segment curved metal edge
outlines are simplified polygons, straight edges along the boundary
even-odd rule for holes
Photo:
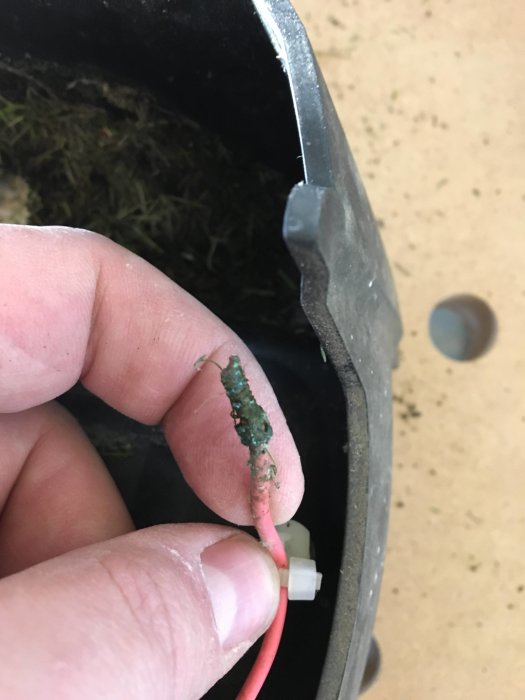
[[[301,143],[305,181],[295,187],[289,197],[284,224],[285,240],[301,271],[303,308],[335,368],[346,392],[349,440],[349,485],[345,542],[336,610],[329,648],[318,693],[318,700],[352,699],[357,697],[368,653],[379,593],[386,542],[390,483],[392,424],[391,369],[396,363],[401,326],[392,278],[368,200],[326,87],[302,24],[287,0],[252,0],[270,37],[289,80]]]

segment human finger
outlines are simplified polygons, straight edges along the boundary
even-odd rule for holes
[[[0,576],[5,576],[73,549],[114,537],[132,530],[133,524],[120,495],[100,458],[77,423],[67,411],[57,404],[51,403],[18,413],[0,415],[0,535]]]
[[[272,511],[276,521],[291,518],[302,498],[303,480],[298,453],[278,402],[259,365],[239,338],[205,307],[146,262],[103,237],[88,232],[58,227],[37,228],[3,225],[0,230],[0,412],[18,411],[48,401],[65,391],[81,378],[87,388],[118,410],[144,423],[164,423],[172,450],[196,493],[222,516],[239,523],[250,523],[246,455],[233,430],[218,382],[207,371],[196,377],[193,362],[203,353],[226,361],[229,354],[239,354],[244,361],[254,391],[269,415],[276,435],[270,446],[279,467],[281,488],[272,492]]]
[[[96,697],[157,700],[171,698],[194,700],[202,696],[240,657],[267,627],[275,614],[279,593],[278,571],[268,555],[252,538],[229,528],[199,525],[180,525],[151,528],[72,552],[0,580],[0,696],[27,700],[37,697],[43,700],[91,700]]]

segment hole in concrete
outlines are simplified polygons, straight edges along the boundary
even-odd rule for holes
[[[486,353],[492,346],[496,337],[497,323],[494,313],[485,301],[475,296],[464,294],[450,297],[439,303],[433,310],[430,317],[429,326],[430,337],[437,349],[447,357],[460,361],[474,360]]]

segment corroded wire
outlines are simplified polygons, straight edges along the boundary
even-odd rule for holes
[[[254,397],[238,356],[231,355],[227,367],[223,368],[217,363],[203,356],[195,363],[197,366],[206,361],[213,362],[221,371],[221,381],[232,406],[231,415],[234,421],[235,429],[243,445],[249,447],[250,485],[250,508],[254,526],[258,533],[262,543],[269,552],[278,568],[283,569],[288,567],[286,553],[270,513],[270,488],[272,484],[278,487],[277,476],[277,468],[268,449],[268,443],[274,433],[267,415]],[[282,586],[277,613],[265,636],[258,656],[236,700],[255,700],[271,668],[279,646],[285,619],[287,606],[287,590]]]

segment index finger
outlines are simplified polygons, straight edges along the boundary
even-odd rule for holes
[[[0,412],[20,411],[57,397],[81,379],[85,386],[114,408],[139,421],[150,424],[164,423],[169,444],[187,480],[204,502],[223,517],[238,523],[249,523],[247,457],[233,429],[226,398],[212,366],[197,374],[193,362],[204,353],[224,365],[230,354],[240,355],[254,394],[268,414],[275,431],[270,448],[278,465],[281,488],[272,495],[272,512],[277,521],[289,519],[298,506],[304,488],[298,453],[277,400],[259,365],[239,338],[205,307],[145,261],[96,233],[61,227],[33,227],[0,225]]]

